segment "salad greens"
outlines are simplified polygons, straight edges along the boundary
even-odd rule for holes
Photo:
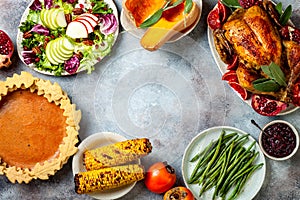
[[[94,69],[94,65],[107,55],[111,50],[115,40],[118,23],[112,9],[104,0],[34,0],[32,4],[29,6],[29,10],[25,20],[21,22],[19,29],[23,37],[21,43],[23,50],[22,54],[24,63],[33,68],[42,71],[58,76],[71,74],[86,70],[90,74]],[[41,21],[41,11],[44,9],[51,9],[54,8],[63,8],[65,15],[71,16],[71,20],[73,20],[79,15],[75,15],[73,11],[76,8],[80,8],[85,13],[90,13],[96,16],[99,20],[93,32],[88,34],[88,38],[79,38],[75,39],[71,38],[66,35],[66,27],[53,29],[46,27],[48,26]],[[67,37],[74,46],[74,55],[64,63],[60,63],[57,65],[52,64],[47,57],[45,51],[46,47],[49,42],[58,38],[59,37]],[[107,30],[104,31],[100,30],[100,26],[104,26]],[[72,64],[75,69],[68,70]],[[74,59],[75,55],[79,59]]]

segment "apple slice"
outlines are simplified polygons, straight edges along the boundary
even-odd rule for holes
[[[97,20],[96,22],[92,17],[85,15],[82,16],[81,14],[80,16],[75,19],[77,20],[81,20],[82,19],[88,21],[91,25],[93,27],[97,26],[98,22],[97,24]]]
[[[53,41],[50,41],[47,45],[45,50],[46,56],[50,63],[55,64],[53,65],[57,65],[59,64],[55,59],[53,56],[52,49],[52,45]]]
[[[58,39],[58,43],[59,49],[57,50],[66,55],[73,54],[74,49],[74,45],[70,42],[68,38],[64,37],[62,37]]]
[[[48,19],[47,22],[49,23],[49,27],[52,29],[56,29],[60,27],[57,22],[56,19],[56,15],[57,15],[59,10],[57,9],[50,9],[49,11],[48,9],[48,13],[47,15]]]
[[[65,59],[57,55],[57,52],[56,47],[57,49],[56,44],[56,42],[54,41],[50,44],[49,49],[49,54],[53,61],[57,63],[62,63],[66,60]]]
[[[83,23],[79,21],[72,21],[72,23],[71,21],[67,27],[66,31],[66,35],[72,38],[86,38],[88,37],[88,33],[87,29],[84,24],[85,23]]]
[[[90,13],[84,13],[79,16],[81,17],[88,17],[94,20],[96,24],[97,25],[99,21],[98,17]]]
[[[47,28],[48,26],[46,22],[46,12],[47,10],[46,9],[42,9],[40,13],[40,18],[44,26],[45,25]]]
[[[65,54],[60,52],[62,51],[58,50],[62,47],[59,46],[59,42],[57,41],[56,41],[52,43],[52,49],[51,49],[53,57],[56,58],[54,59],[60,63],[65,63],[63,62],[67,60],[73,55],[71,54]]]
[[[86,20],[81,18],[77,19],[77,17],[75,21],[77,21],[83,23],[86,28],[88,33],[90,33],[94,31],[94,28],[89,21]]]
[[[54,18],[53,20],[52,14],[55,10],[51,9],[49,10],[45,10],[45,18],[46,26],[52,30],[55,30],[56,28],[55,24],[53,24],[52,25],[52,20],[53,22],[54,23]]]
[[[61,8],[55,10],[57,10],[57,11],[54,17],[55,21],[58,26],[58,27],[62,27],[63,28],[67,26],[67,22],[65,16],[64,10]]]

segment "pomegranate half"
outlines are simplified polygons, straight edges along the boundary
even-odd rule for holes
[[[11,39],[10,38],[4,31],[0,30],[0,69],[4,67],[8,67],[10,66],[12,62],[11,63],[11,58],[13,54],[14,50],[14,45]]]

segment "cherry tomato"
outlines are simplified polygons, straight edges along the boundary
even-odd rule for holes
[[[179,187],[175,187],[167,191],[164,195],[164,200],[194,200],[194,197],[191,191],[187,188],[182,186],[177,186]]]
[[[163,193],[169,190],[175,184],[176,180],[176,176],[175,171],[173,167],[167,164],[167,162],[158,162],[154,164],[147,170],[145,180],[145,184],[148,189],[152,192],[159,194]]]

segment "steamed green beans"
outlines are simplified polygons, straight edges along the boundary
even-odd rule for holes
[[[188,182],[190,184],[197,184],[200,186],[199,195],[200,196],[208,190],[214,187],[214,191],[212,199],[219,197],[223,199],[236,199],[242,190],[246,182],[250,178],[254,171],[263,166],[264,163],[254,164],[259,153],[254,149],[256,141],[252,142],[248,147],[243,146],[249,141],[248,135],[240,135],[234,132],[229,134],[222,130],[218,139],[211,142],[208,146],[193,157],[189,162],[197,162],[197,163],[190,176]]]

